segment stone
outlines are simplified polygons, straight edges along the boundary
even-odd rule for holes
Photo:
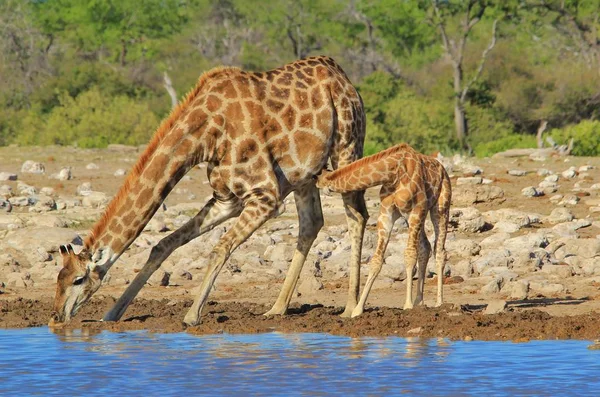
[[[564,171],[560,174],[566,179],[570,179],[574,178],[578,174],[575,167],[572,167],[567,170]]]
[[[576,237],[577,235],[576,231],[582,228],[587,227],[591,225],[591,221],[587,219],[580,219],[574,221],[562,223],[556,225],[551,229],[553,234],[558,236],[565,237]]]
[[[37,201],[33,207],[28,210],[31,212],[44,212],[51,211],[56,209],[56,204],[55,200],[51,197],[41,194],[36,197]]]
[[[518,281],[511,282],[508,288],[509,293],[511,299],[525,300],[528,296],[529,288],[529,282],[525,280],[516,280]]]
[[[268,246],[263,254],[263,258],[272,262],[279,260],[291,261],[295,248],[291,245],[283,243],[285,244],[280,244]]]
[[[160,220],[161,219],[152,218],[146,225],[144,228],[144,231],[159,233],[165,232],[169,230],[167,226],[164,221]]]
[[[528,172],[526,170],[512,169],[508,171],[508,174],[512,176],[523,176],[527,175]]]
[[[558,276],[561,279],[572,277],[574,273],[570,265],[559,265],[547,264],[542,267],[542,271],[546,273]]]
[[[126,173],[127,172],[123,169],[117,169],[114,174],[115,177],[120,177],[125,175]]]
[[[481,247],[492,248],[496,248],[502,245],[504,241],[510,238],[510,234],[505,231],[500,231],[496,232],[496,227],[494,227],[495,233],[489,236],[482,240],[479,244]]]
[[[395,281],[401,281],[405,280],[407,276],[406,271],[404,259],[404,255],[391,255],[385,259],[380,273],[381,277],[385,277]]]
[[[459,231],[471,233],[475,233],[480,231],[484,228],[485,224],[484,220],[479,210],[472,208],[466,207],[468,208],[451,208],[450,215],[450,224],[457,228]]]
[[[14,288],[26,288],[33,285],[30,279],[30,275],[26,273],[14,272],[8,274],[6,277],[6,286]],[[29,283],[26,281],[30,281]]]
[[[52,179],[55,179],[63,181],[70,180],[72,179],[72,176],[71,167],[65,167],[60,170],[58,174],[53,174],[49,177]]]
[[[458,256],[462,258],[466,258],[472,256],[478,255],[481,250],[481,246],[472,240],[468,239],[461,239],[457,240],[448,240],[445,245],[447,250],[449,254]]]
[[[531,225],[535,223],[539,223],[542,217],[538,214],[528,213],[510,208],[501,208],[503,209],[488,211],[482,214],[485,221],[494,224],[504,221],[513,223],[517,224],[519,228],[526,227]]]
[[[303,277],[297,289],[297,292],[304,296],[310,295],[312,293],[319,290],[323,289],[323,283],[317,279],[314,275],[310,274],[309,276]]]
[[[45,167],[42,163],[33,161],[31,160],[27,160],[22,164],[21,171],[23,173],[43,174],[45,171]]]
[[[83,197],[82,201],[82,206],[86,208],[100,208],[104,206],[110,202],[109,198],[104,192],[98,192],[92,191]]]
[[[600,256],[600,239],[594,238],[586,238],[584,239],[569,239],[565,241],[565,245],[561,247],[556,250],[555,254],[557,258],[561,257],[563,258],[569,255],[573,255],[588,259],[594,258]]]
[[[34,187],[20,181],[17,184],[17,189],[21,195],[29,196],[37,194],[37,189]]]
[[[465,278],[469,278],[473,276],[474,270],[472,262],[468,259],[464,259],[452,264],[451,269],[451,276],[461,276]]]
[[[504,248],[508,249],[512,253],[516,253],[522,251],[527,251],[531,252],[534,248],[543,248],[548,244],[548,240],[545,233],[541,232],[533,232],[528,234],[521,236],[511,238],[505,241]]]
[[[500,187],[491,185],[465,185],[463,186],[456,186],[453,190],[452,203],[456,206],[466,206],[483,202],[501,202],[505,200],[504,196],[504,192]]]
[[[507,306],[507,302],[503,300],[491,300],[493,301],[488,301],[488,303],[486,307],[483,312],[483,314],[487,315],[496,314],[503,312],[504,312]]]
[[[595,169],[595,166],[589,165],[582,165],[584,166],[580,166],[578,170],[579,173],[584,172],[591,171],[589,170]]]
[[[543,296],[555,296],[564,293],[566,287],[562,284],[556,283],[550,283],[546,281],[533,281],[533,280],[529,282],[529,288],[531,293],[535,294],[539,294]]]
[[[513,261],[511,254],[511,252],[503,248],[498,248],[490,250],[486,250],[480,257],[475,259],[472,263],[475,274],[482,274],[487,268],[498,267],[502,267],[506,269]]]
[[[543,190],[539,190],[532,186],[527,186],[529,187],[526,187],[521,190],[521,194],[526,197],[538,197],[544,195],[544,191]]]
[[[40,194],[48,196],[54,196],[55,194],[55,190],[51,187],[44,187],[40,189]]]
[[[15,181],[18,179],[17,174],[5,172],[0,172],[0,181]]]
[[[81,196],[85,196],[90,194],[91,192],[92,194],[92,187],[91,182],[85,182],[77,186],[77,195]]]
[[[93,163],[89,163],[86,165],[86,169],[89,170],[96,170],[100,168],[97,164]]]
[[[571,210],[563,207],[559,207],[552,210],[552,211],[548,217],[546,217],[544,221],[553,224],[568,222],[575,218]]]
[[[521,228],[519,224],[514,222],[504,221],[498,221],[494,226],[494,231],[498,233],[512,233],[517,232]]]
[[[540,176],[547,176],[553,173],[549,170],[548,169],[540,168],[539,170],[538,168],[537,175]]]
[[[36,201],[34,197],[20,196],[16,196],[8,199],[8,200],[13,207],[25,207],[33,205],[37,202]]]
[[[12,205],[9,201],[2,198],[0,198],[0,212],[7,212],[7,213],[12,211]]]
[[[559,178],[559,176],[555,174],[553,174],[545,177],[544,180],[546,182],[554,183],[558,182]]]
[[[47,215],[38,215],[31,218],[30,222],[35,226],[42,226],[52,228],[64,228],[68,226],[67,222],[65,220],[53,215]]]
[[[4,247],[10,247],[23,252],[29,252],[36,247],[41,247],[47,252],[58,252],[59,246],[65,244],[71,243],[77,245],[82,245],[83,241],[73,230],[62,228],[34,227],[30,228],[14,230],[0,241],[0,253]]]
[[[579,197],[573,194],[566,194],[558,204],[559,205],[576,205],[579,201],[580,200]]]
[[[160,270],[158,270],[148,279],[147,284],[154,286],[161,286],[165,287],[169,285],[170,281],[171,273],[166,271]]]
[[[457,186],[464,185],[482,184],[482,179],[483,178],[474,176],[472,177],[461,177],[457,178],[456,183]]]
[[[502,279],[498,277],[499,278],[495,278],[486,284],[480,289],[480,293],[485,294],[494,294],[500,292]]]

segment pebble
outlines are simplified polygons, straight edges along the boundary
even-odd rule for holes
[[[523,176],[527,175],[528,172],[524,170],[513,169],[508,171],[508,174],[514,176]]]
[[[536,197],[544,195],[544,192],[536,189],[535,187],[531,186],[524,188],[521,190],[521,194],[526,197]]]
[[[0,172],[0,181],[16,181],[18,177],[17,174],[5,172]]]
[[[478,184],[482,184],[483,180],[481,177],[472,176],[474,177],[461,177],[457,178],[456,183],[458,186],[463,185]]]
[[[22,173],[26,173],[41,174],[45,172],[45,168],[44,164],[30,160],[26,160],[22,165],[21,170]]]

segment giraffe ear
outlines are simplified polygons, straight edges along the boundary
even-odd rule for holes
[[[74,250],[72,244],[68,244],[67,243],[66,248],[69,254],[74,254]]]
[[[60,245],[59,250],[60,254],[64,256],[67,255],[68,255],[68,249],[66,245]]]

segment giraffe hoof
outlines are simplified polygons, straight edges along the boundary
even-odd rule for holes
[[[354,309],[351,315],[352,318],[357,317],[363,314],[363,310],[359,310],[355,309],[355,311]]]
[[[283,315],[287,312],[286,311],[284,308],[283,310],[273,307],[275,308],[273,308],[265,313],[263,315],[267,317],[272,316],[279,315]]]
[[[354,308],[351,308],[347,307],[341,315],[340,313],[340,317],[345,318],[351,318],[354,310]]]

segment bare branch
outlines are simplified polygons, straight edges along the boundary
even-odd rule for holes
[[[454,52],[449,39],[443,23],[442,22],[442,18],[441,14],[437,5],[437,1],[433,0],[432,2],[435,14],[438,20],[436,23],[440,31],[442,38],[443,45],[446,52],[449,56],[455,65],[458,63],[458,59],[456,59]]]
[[[478,80],[482,73],[487,57],[489,53],[494,47],[496,43],[496,35],[498,18],[493,22],[492,31],[492,38],[490,43],[487,48],[483,51],[480,63],[477,69],[475,74],[469,82],[465,86],[462,91],[461,96],[461,101],[464,101],[469,90],[476,81]]]
[[[544,145],[542,137],[543,133],[546,129],[548,124],[547,120],[542,120],[538,129],[536,136],[537,143],[537,147],[541,149]]]
[[[177,95],[175,90],[172,84],[170,77],[166,71],[163,74],[164,86],[171,99],[172,108],[176,107],[178,103]]]

